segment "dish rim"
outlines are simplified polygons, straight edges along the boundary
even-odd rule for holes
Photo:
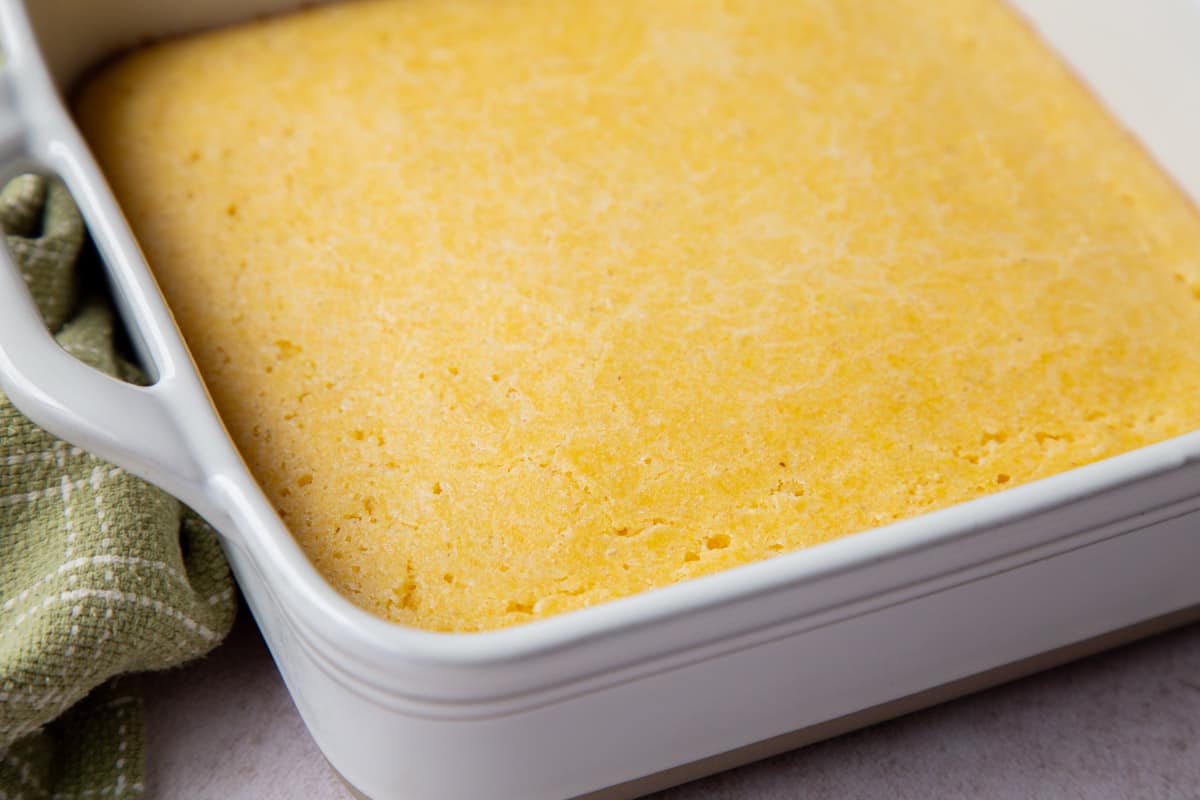
[[[175,395],[166,397],[178,419],[199,418],[201,435],[220,431],[225,441],[193,444],[195,461],[204,468],[198,487],[198,502],[229,546],[244,549],[260,578],[298,632],[336,649],[349,661],[383,668],[401,662],[479,670],[489,666],[528,661],[585,643],[797,586],[959,541],[982,531],[1013,522],[1176,469],[1200,458],[1200,430],[976,499],[788,553],[583,608],[494,630],[460,633],[415,628],[374,616],[339,593],[313,566],[240,459],[203,390],[196,394],[189,373],[202,388],[181,336],[144,260],[118,257],[112,244],[100,243],[108,275],[123,300],[124,322],[139,333],[162,382],[184,375],[185,382]],[[99,170],[62,104],[21,0],[0,0],[0,45],[11,57],[4,70],[31,131],[47,135],[33,150],[30,163],[62,176],[80,203],[92,231],[102,217],[108,226],[124,226],[124,219]],[[145,471],[145,463],[130,471]]]

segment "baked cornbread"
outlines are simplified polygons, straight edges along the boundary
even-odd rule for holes
[[[1200,412],[1200,219],[1181,195],[1014,16],[993,0],[900,1],[378,0],[325,7],[140,49],[100,71],[77,96],[78,117],[144,248],[236,443],[313,562],[349,599],[386,618],[429,629],[470,631],[516,624],[783,553],[1037,479],[1197,428]]]

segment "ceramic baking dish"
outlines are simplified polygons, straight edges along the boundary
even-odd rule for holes
[[[244,466],[216,416],[168,310],[101,175],[61,104],[61,94],[88,66],[142,40],[285,10],[290,0],[215,0],[168,4],[152,0],[0,0],[0,33],[5,54],[0,96],[0,178],[31,169],[61,174],[84,212],[136,348],[155,382],[148,389],[120,383],[71,360],[49,337],[7,254],[0,256],[0,386],[25,413],[50,431],[164,487],[197,509],[218,528],[239,582],[306,723],[326,757],[354,788],[372,798],[558,798],[592,794],[629,797],[926,704],[1194,616],[1200,605],[1200,432],[1191,434],[992,496],[785,556],[589,609],[496,632],[450,635],[408,629],[370,616],[339,596],[312,568]],[[1019,7],[1195,201],[1200,194],[1200,5],[1193,0],[1020,0]]]

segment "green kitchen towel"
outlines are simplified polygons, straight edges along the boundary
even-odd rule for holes
[[[51,798],[131,798],[143,795],[143,732],[139,699],[116,675],[176,665],[205,653],[223,638],[232,624],[235,606],[232,579],[213,531],[176,500],[126,472],[40,430],[0,395],[0,800]],[[10,249],[48,325],[63,348],[92,367],[128,380],[137,380],[137,370],[122,358],[114,339],[114,316],[100,292],[88,290],[89,276],[76,267],[87,247],[82,219],[62,184],[35,176],[21,176],[0,191],[0,220]]]

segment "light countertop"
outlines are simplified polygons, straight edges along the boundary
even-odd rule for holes
[[[1200,798],[1200,625],[1195,625],[833,740],[663,792],[655,800],[763,800],[890,797],[897,798],[970,797],[1007,798]],[[145,677],[148,745],[147,797],[166,800],[344,798],[349,796],[308,735],[244,606],[232,637],[209,657],[182,669]]]

